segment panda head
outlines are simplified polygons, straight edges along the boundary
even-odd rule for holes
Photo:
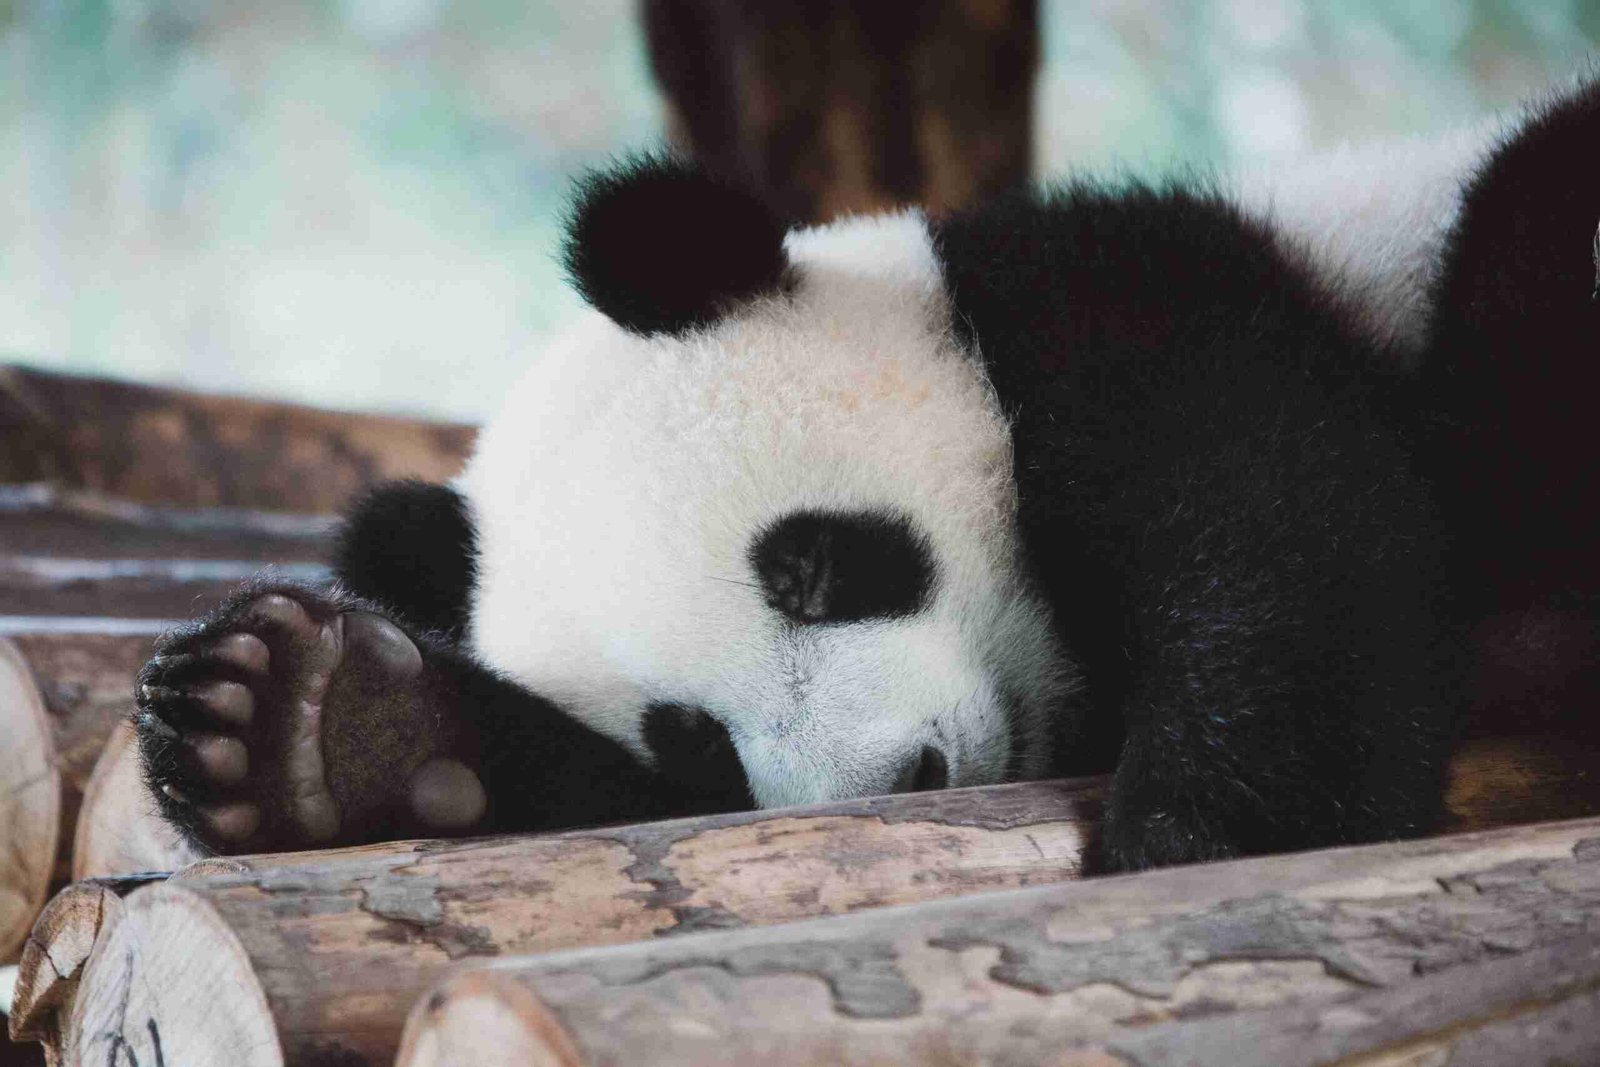
[[[1045,610],[1020,565],[1008,426],[978,362],[954,340],[934,249],[922,216],[911,212],[788,231],[754,199],[677,163],[638,159],[584,182],[570,222],[566,264],[592,313],[538,358],[485,429],[459,486],[477,526],[478,572],[469,612],[468,642],[484,660],[652,761],[652,726],[664,715],[708,716],[727,730],[758,804],[771,807],[930,786],[981,784],[1042,773],[1049,759],[1049,724],[1070,683]]]

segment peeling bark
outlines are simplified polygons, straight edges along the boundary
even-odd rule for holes
[[[997,1063],[1308,1065],[1318,1063],[1504,1063],[1509,1049],[1525,1064],[1594,1062],[1600,1048],[1600,819],[1200,866],[1013,892],[985,894],[781,927],[512,960],[448,981],[414,1010],[400,1067],[455,1063],[453,1006],[459,988],[502,1024],[534,1003],[541,1014],[519,1032],[529,1046],[553,1032],[577,1056],[550,1062],[708,1066],[762,1062],[851,1064]]]
[[[212,972],[210,981],[257,989],[287,1063],[390,1063],[406,1013],[419,995],[462,960],[683,934],[707,926],[707,914],[740,929],[800,918],[1076,877],[1084,829],[1098,817],[1103,783],[1040,783],[861,800],[819,807],[748,813],[538,837],[410,843],[325,852],[242,858],[246,871],[209,873],[164,885],[135,924],[119,932],[124,948],[107,951],[86,969],[84,985],[157,990],[139,1002],[170,1042],[179,1039],[161,1012],[179,1009],[170,972],[145,968],[144,960],[179,958],[166,946],[181,939],[191,953],[209,952],[191,931],[225,931],[231,970]],[[833,964],[817,963],[839,996],[864,1017],[896,1015],[909,1007],[879,948],[845,947]],[[110,993],[95,993],[91,1012],[80,995],[57,1045],[104,1040],[91,1035],[118,1032],[145,1064],[150,1048],[142,1016],[123,1024]],[[259,1019],[209,1020],[211,1046],[186,1045],[193,1062],[216,1062],[255,1033]],[[759,974],[789,966],[757,947],[727,964],[739,973]]]

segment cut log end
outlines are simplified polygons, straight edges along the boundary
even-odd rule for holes
[[[557,1020],[518,982],[489,972],[471,972],[446,982],[442,988],[420,999],[408,1019],[396,1067],[455,1067],[469,1063],[478,1067],[581,1067],[584,1061]]]
[[[12,961],[46,900],[59,831],[61,786],[47,710],[28,666],[12,643],[0,638],[0,764],[0,962]]]
[[[100,757],[86,787],[73,842],[72,879],[77,880],[141,872],[174,870],[200,858],[200,854],[188,844],[160,817],[143,784],[138,751],[130,724],[118,724]]]
[[[227,1064],[231,1067],[283,1067],[284,1060],[271,1014],[249,959],[234,934],[202,897],[176,885],[153,885],[124,900],[119,921],[100,936],[82,974],[66,1027],[62,1027],[60,1052],[66,1063]]]

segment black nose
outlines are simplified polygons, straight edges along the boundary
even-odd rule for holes
[[[948,784],[948,767],[946,757],[936,748],[925,746],[917,756],[907,763],[897,778],[890,792],[897,793],[917,792],[944,789]]]
[[[762,531],[752,545],[748,554],[769,605],[798,623],[842,622],[913,614],[925,605],[933,589],[934,569],[928,541],[902,516],[876,512],[847,513],[804,511],[790,514]]]

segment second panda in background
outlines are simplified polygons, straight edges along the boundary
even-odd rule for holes
[[[1438,817],[1444,766],[1463,714],[1464,627],[1489,599],[1472,561],[1492,555],[1508,589],[1532,581],[1548,522],[1591,513],[1588,484],[1558,484],[1596,453],[1577,442],[1520,521],[1531,538],[1511,543],[1462,519],[1488,509],[1470,456],[1453,447],[1490,424],[1504,448],[1519,448],[1517,415],[1578,382],[1594,334],[1587,246],[1600,212],[1593,157],[1600,133],[1593,87],[1579,91],[1438,172],[1414,175],[1435,223],[1402,235],[1390,273],[1293,227],[1292,205],[1179,187],[1072,185],[933,223],[914,212],[791,231],[749,196],[677,163],[637,159],[591,177],[579,191],[568,236],[569,271],[595,313],[534,362],[455,485],[381,487],[349,514],[331,589],[257,583],[212,616],[166,637],[140,678],[139,725],[147,777],[165,816],[204,845],[231,851],[308,847],[402,835],[527,830],[1069,773],[1114,772],[1098,864],[1117,869],[1424,833]],[[1532,308],[1543,345],[1513,351]],[[1396,369],[1404,344],[1422,370]]]

